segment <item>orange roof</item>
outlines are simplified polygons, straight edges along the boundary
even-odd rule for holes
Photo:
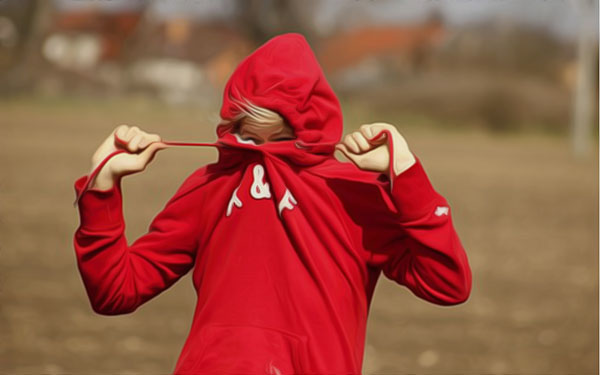
[[[424,24],[412,26],[389,26],[375,27],[352,30],[342,34],[338,34],[324,40],[321,44],[319,50],[320,61],[326,71],[331,72],[349,67],[370,56],[379,56],[387,54],[399,53],[410,54],[415,53],[417,49],[425,45],[432,45],[438,43],[444,35],[444,28],[439,22],[429,22]]]
[[[142,12],[101,13],[92,9],[81,11],[64,13],[60,13],[56,16],[52,31],[57,32],[70,32],[77,33],[84,32],[96,34],[101,37],[103,44],[102,59],[116,59],[120,57],[123,51],[124,44],[127,38],[132,35],[141,18]]]

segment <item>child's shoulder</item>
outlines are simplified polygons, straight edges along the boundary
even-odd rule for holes
[[[221,169],[215,168],[215,164],[209,164],[198,168],[189,174],[180,185],[175,193],[170,200],[171,202],[175,200],[198,194],[202,194],[202,192],[211,182],[216,180],[224,175],[223,171]]]

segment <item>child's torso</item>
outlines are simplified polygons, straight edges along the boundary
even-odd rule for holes
[[[198,294],[198,303],[191,332],[177,368],[207,371],[243,371],[272,366],[271,373],[291,371],[360,371],[369,300],[376,277],[366,266],[366,253],[360,244],[360,234],[344,211],[343,207],[324,180],[314,176],[290,174],[283,179],[278,176],[268,176],[269,169],[260,161],[249,163],[240,180],[215,180],[202,188],[206,203],[202,205],[202,233],[192,279]],[[210,200],[212,196],[228,196],[227,200]],[[271,168],[271,174],[279,173]]]

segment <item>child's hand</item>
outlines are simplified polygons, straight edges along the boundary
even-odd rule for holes
[[[373,123],[361,125],[359,130],[345,136],[342,142],[336,145],[336,149],[341,151],[342,153],[362,170],[367,170],[389,174],[389,162],[390,160],[387,136],[384,136],[375,142],[368,141],[384,129],[391,131],[394,150],[394,164],[393,166],[395,175],[399,175],[413,165],[416,161],[415,157],[410,151],[404,138],[393,125],[385,123]],[[387,176],[391,178],[394,176]]]
[[[135,126],[130,127],[126,125],[121,125],[115,129],[96,151],[92,158],[92,171],[97,167],[106,156],[117,150],[124,149],[127,153],[118,154],[110,159],[102,168],[90,188],[94,188],[104,190],[111,188],[116,180],[122,176],[139,172],[145,169],[154,157],[155,153],[159,150],[167,147],[167,145],[161,142],[161,138],[159,135],[146,133]],[[118,142],[117,137],[125,143]]]

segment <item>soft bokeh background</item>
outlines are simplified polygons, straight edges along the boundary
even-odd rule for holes
[[[296,30],[306,35],[341,100],[347,133],[365,122],[385,121],[395,124],[422,161],[434,186],[452,204],[454,224],[467,251],[473,272],[473,293],[465,305],[440,307],[416,298],[407,289],[382,278],[377,288],[369,320],[364,367],[365,374],[541,374],[598,374],[598,5],[590,1],[325,1],[247,0],[199,1],[1,0],[0,5],[0,253],[0,374],[167,374],[172,370],[191,323],[195,297],[189,276],[129,316],[106,317],[92,313],[75,264],[72,237],[78,223],[72,182],[88,172],[93,151],[119,123],[135,125],[170,140],[213,141],[223,84],[238,62],[259,44],[277,33]],[[186,176],[199,167],[216,159],[214,149],[179,148],[163,151],[145,172],[123,180],[128,241],[140,236]]]

